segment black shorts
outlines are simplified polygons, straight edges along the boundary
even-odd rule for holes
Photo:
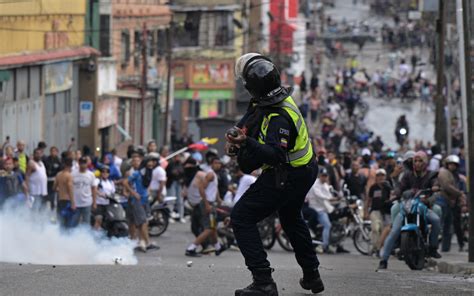
[[[202,200],[200,204],[201,215],[200,219],[201,227],[204,229],[215,229],[216,225],[216,210],[215,205],[211,203],[211,207],[212,207],[210,214],[206,212],[205,204]]]
[[[97,207],[92,213],[94,217],[101,217],[103,219],[105,216],[107,208],[107,205],[97,205]]]
[[[128,204],[126,210],[126,214],[129,224],[139,226],[145,223],[147,220],[145,208],[141,203],[133,197],[129,199]]]

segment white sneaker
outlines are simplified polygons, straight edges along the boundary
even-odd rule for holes
[[[180,223],[185,224],[187,222],[186,219],[182,218],[179,220]]]
[[[146,244],[144,240],[140,240],[139,244],[138,245],[138,249],[143,252],[145,253],[147,249],[147,248]]]

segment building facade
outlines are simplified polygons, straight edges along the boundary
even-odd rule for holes
[[[100,2],[100,28],[101,34],[99,44],[103,62],[103,76],[108,81],[116,80],[116,84],[109,84],[108,88],[100,92],[100,107],[102,111],[116,115],[99,123],[99,132],[103,149],[114,147],[123,152],[129,144],[141,145],[153,138],[161,142],[162,132],[158,126],[163,117],[164,108],[166,100],[167,64],[166,56],[167,52],[167,32],[171,19],[171,12],[165,0],[108,0]],[[146,62],[147,87],[145,92],[141,93],[144,62]],[[112,71],[112,63],[116,71]]]
[[[85,45],[85,22],[87,14],[87,2],[71,0],[58,1],[50,0],[36,0],[38,1],[0,2],[0,38],[6,42],[0,42],[0,140],[9,136],[13,145],[18,140],[25,140],[29,152],[36,147],[37,143],[42,140],[63,150],[73,143],[76,149],[85,145],[92,149],[96,147],[98,138],[96,134],[97,74],[96,70],[98,51]]]
[[[227,117],[235,113],[235,88],[234,67],[236,58],[241,55],[243,46],[242,6],[240,1],[198,1],[183,1],[173,1],[172,9],[174,14],[173,19],[173,64],[174,92],[173,111],[172,116],[177,132],[193,134],[195,139],[201,136],[196,120],[200,118]]]

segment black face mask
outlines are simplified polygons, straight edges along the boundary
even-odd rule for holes
[[[325,156],[321,155],[316,159],[318,159],[318,163],[319,165],[323,165],[326,164],[325,160]]]
[[[404,167],[409,170],[412,170],[413,168],[413,159],[408,159],[410,160],[406,160],[404,163]]]
[[[185,185],[188,186],[190,185],[194,178],[194,177],[199,170],[199,168],[197,167],[188,167],[184,169]]]

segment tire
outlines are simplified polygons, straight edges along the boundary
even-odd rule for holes
[[[158,210],[152,211],[152,218],[148,223],[148,231],[150,236],[157,237],[161,235],[166,231],[169,224],[169,215],[166,211],[159,209],[161,210]]]
[[[356,229],[353,235],[353,242],[356,249],[363,255],[369,255],[371,250],[371,243],[370,236],[371,228],[370,224],[364,224],[363,227],[366,232],[368,235],[367,239],[365,239],[363,233],[360,228]]]
[[[405,263],[408,265],[410,269],[415,270],[421,270],[424,268],[425,260],[425,252],[424,248],[419,248],[419,243],[423,246],[423,242],[419,242],[419,240],[418,236],[413,232],[401,232],[401,238],[400,249],[404,256]]]
[[[114,223],[114,225],[112,227],[111,236],[119,238],[124,237],[128,237],[129,232],[128,225],[124,222],[117,222],[119,223]]]
[[[276,240],[275,229],[275,220],[270,218],[267,218],[257,224],[258,228],[262,242],[264,249],[268,249],[267,250],[271,249],[274,245]]]
[[[280,246],[286,251],[290,252],[294,252],[293,247],[292,247],[289,239],[285,232],[282,230],[278,233],[277,240]]]

